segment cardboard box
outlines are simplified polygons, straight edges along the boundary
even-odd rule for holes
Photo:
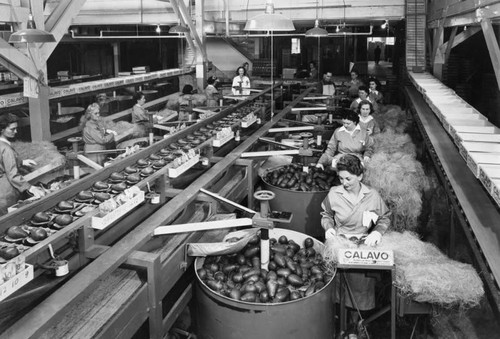
[[[11,278],[0,285],[0,301],[3,300],[26,284],[34,278],[34,273],[33,266],[25,263],[25,268]]]
[[[169,168],[168,171],[168,176],[172,178],[178,177],[180,175],[199,162],[200,159],[200,155],[196,155],[196,156],[190,159],[189,160],[178,167],[174,168]]]

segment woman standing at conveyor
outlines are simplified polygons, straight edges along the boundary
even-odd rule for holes
[[[15,137],[17,133],[18,121],[17,116],[9,113],[0,116],[0,216],[7,214],[9,207],[17,203],[23,192],[28,192],[36,198],[39,198],[45,195],[45,191],[28,183],[19,172],[19,165],[31,167],[36,165],[36,162],[30,159],[20,161],[16,152],[11,146],[11,142]]]
[[[105,128],[102,118],[100,116],[100,106],[96,103],[89,105],[84,115],[80,124],[83,128],[83,140],[85,144],[84,149],[85,152],[94,151],[101,151],[107,149],[107,145],[114,141],[117,132]],[[86,154],[87,158],[88,158],[101,165],[104,165],[105,155],[97,153],[98,154]]]

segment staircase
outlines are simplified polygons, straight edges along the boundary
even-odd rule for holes
[[[247,52],[240,48],[233,42],[229,39],[223,38],[208,38],[206,41],[206,50],[208,58],[218,70],[224,73],[225,77],[231,79],[235,76],[237,68],[245,62],[249,63],[251,70],[252,68],[252,61]]]

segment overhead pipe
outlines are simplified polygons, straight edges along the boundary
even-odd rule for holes
[[[147,36],[138,36],[140,35],[132,36],[122,36],[118,35],[108,36],[103,35],[104,32],[112,32],[114,31],[110,31],[100,30],[100,35],[90,36],[76,36],[74,30],[69,30],[73,39],[113,39],[122,38],[127,39],[125,38],[136,39],[159,39],[157,38],[165,39],[163,38],[172,39],[183,39],[184,37],[183,35],[161,36],[157,35]],[[123,33],[124,32],[128,32],[126,31],[120,31]],[[135,31],[127,31],[129,32],[133,32]]]
[[[206,35],[207,38],[223,37],[230,38],[241,38],[262,37],[270,37],[269,32],[264,34],[231,34],[227,31],[225,35]],[[373,25],[370,25],[370,32],[348,32],[328,33],[328,37],[335,36],[344,36],[348,35],[359,36],[367,36],[373,34]],[[273,33],[273,37],[299,36],[305,36],[305,33],[295,33],[281,33],[279,34]]]

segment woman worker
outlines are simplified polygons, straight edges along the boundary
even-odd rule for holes
[[[350,154],[345,154],[337,161],[337,170],[341,185],[332,187],[321,205],[323,210],[321,224],[325,231],[326,240],[341,236],[359,239],[369,246],[376,246],[390,225],[390,217],[391,213],[377,191],[367,186],[362,183],[364,167],[358,157]],[[376,278],[368,277],[363,273],[347,273],[345,275],[348,285],[352,292],[352,301],[349,293],[346,293],[346,306],[364,311],[373,309],[375,305],[375,284]]]
[[[366,129],[369,135],[373,135],[379,133],[380,129],[375,119],[373,118],[372,113],[374,112],[373,105],[370,101],[366,100],[361,100],[358,106],[359,124],[362,129]]]
[[[216,76],[212,76],[207,79],[207,85],[205,89],[205,94],[207,97],[207,107],[214,107],[218,106],[218,101],[221,97],[219,92],[216,87],[217,81],[218,83],[218,79]]]
[[[232,87],[232,91],[233,95],[250,95],[250,80],[247,75],[246,71],[244,67],[240,66],[237,70],[236,74],[238,74],[233,78]]]
[[[17,116],[9,113],[0,116],[0,216],[8,213],[8,208],[16,203],[24,192],[28,192],[36,198],[39,198],[45,195],[45,191],[40,188],[33,186],[25,180],[18,170],[19,166],[21,165],[30,167],[36,165],[36,162],[30,159],[20,161],[16,152],[11,146],[11,142],[17,134],[18,120]]]
[[[343,154],[351,153],[357,156],[365,162],[369,161],[374,151],[374,142],[366,130],[360,127],[358,114],[350,110],[344,110],[341,115],[342,123],[343,125],[335,130],[329,142],[326,150],[320,158],[316,166],[322,168],[326,166],[331,166],[335,168],[338,160]]]
[[[135,94],[133,98],[135,103],[132,109],[132,122],[136,127],[137,131],[134,134],[135,137],[144,137],[148,135],[148,131],[151,126],[147,110],[143,106],[146,101],[145,95],[140,91]]]
[[[380,105],[381,104],[383,104],[383,95],[380,89],[381,86],[379,81],[375,78],[370,78],[369,81],[369,97],[370,101]]]
[[[80,125],[83,129],[84,152],[93,151],[101,151],[107,149],[107,144],[113,142],[114,138],[117,134],[116,132],[105,128],[104,123],[100,115],[100,109],[97,103],[89,105],[80,123]],[[101,165],[103,165],[105,158],[105,154],[95,154],[89,153],[86,157]]]

